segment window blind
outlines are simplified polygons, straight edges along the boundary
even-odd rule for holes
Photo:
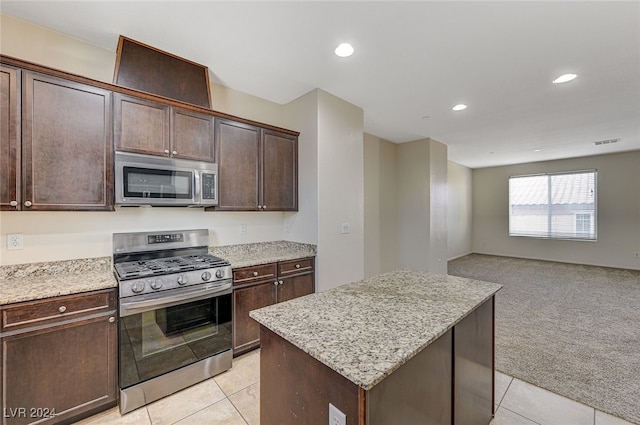
[[[521,176],[510,176],[509,181],[509,235],[541,238],[597,240],[597,170],[592,170]]]

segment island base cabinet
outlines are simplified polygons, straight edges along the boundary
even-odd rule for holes
[[[492,298],[474,310],[464,319],[454,327],[454,363],[455,367],[454,380],[454,425],[485,425],[490,422],[493,416],[494,392],[494,299]]]
[[[260,409],[261,425],[326,425],[329,421],[329,402],[345,414],[347,425],[488,425],[493,418],[494,368],[494,298],[491,297],[433,342],[367,391],[320,362],[264,326],[260,327],[261,348],[260,371]]]
[[[263,326],[261,327],[260,385],[260,425],[325,425],[329,423],[329,403],[331,403],[346,415],[346,425],[362,425],[366,423],[359,420],[360,412],[365,409],[359,402],[364,400],[362,389],[350,381]]]
[[[452,358],[451,354],[452,342],[452,331],[450,330],[366,393],[367,415],[366,425],[406,424],[437,425],[452,424]]]

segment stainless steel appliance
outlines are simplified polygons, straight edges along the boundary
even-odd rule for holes
[[[135,154],[116,151],[115,156],[115,201],[117,205],[132,206],[148,205],[153,206],[212,206],[218,204],[217,164],[205,162],[157,156]]]
[[[113,253],[114,273],[119,283],[119,396],[120,412],[125,413],[229,369],[232,364],[232,273],[230,264],[225,260],[208,254],[209,232],[205,229],[160,232],[117,233],[113,235]]]

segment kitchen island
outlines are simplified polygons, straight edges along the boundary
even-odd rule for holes
[[[345,415],[347,425],[488,424],[493,416],[494,356],[494,296],[502,285],[463,278],[405,270],[399,270],[251,312],[251,317],[261,324],[261,423],[265,425],[285,424],[326,425],[329,421],[330,403]]]

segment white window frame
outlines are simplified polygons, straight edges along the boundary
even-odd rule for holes
[[[549,173],[509,176],[509,236],[542,239],[554,239],[588,241],[597,241],[597,213],[598,209],[597,194],[598,178],[596,169]],[[562,215],[554,212],[552,201],[553,192],[552,181],[554,176],[567,175],[577,175],[580,174],[593,174],[593,186],[591,190],[593,198],[593,209],[579,209],[573,210],[569,213],[573,223],[573,231],[566,231],[555,230],[554,219],[561,219]],[[521,220],[523,215],[514,212],[513,198],[518,199],[515,195],[512,183],[515,179],[527,177],[546,177],[546,182],[541,182],[542,188],[546,183],[546,203],[526,204],[538,209],[537,216],[537,225],[532,225],[532,229],[522,230],[522,221],[518,222],[515,218],[520,216]],[[590,216],[590,227],[593,231],[578,231],[578,215],[586,214]],[[540,230],[540,220],[546,220],[546,230]],[[524,207],[527,205],[515,204],[516,207]],[[536,219],[533,213],[529,219]],[[567,217],[565,212],[565,222]]]

